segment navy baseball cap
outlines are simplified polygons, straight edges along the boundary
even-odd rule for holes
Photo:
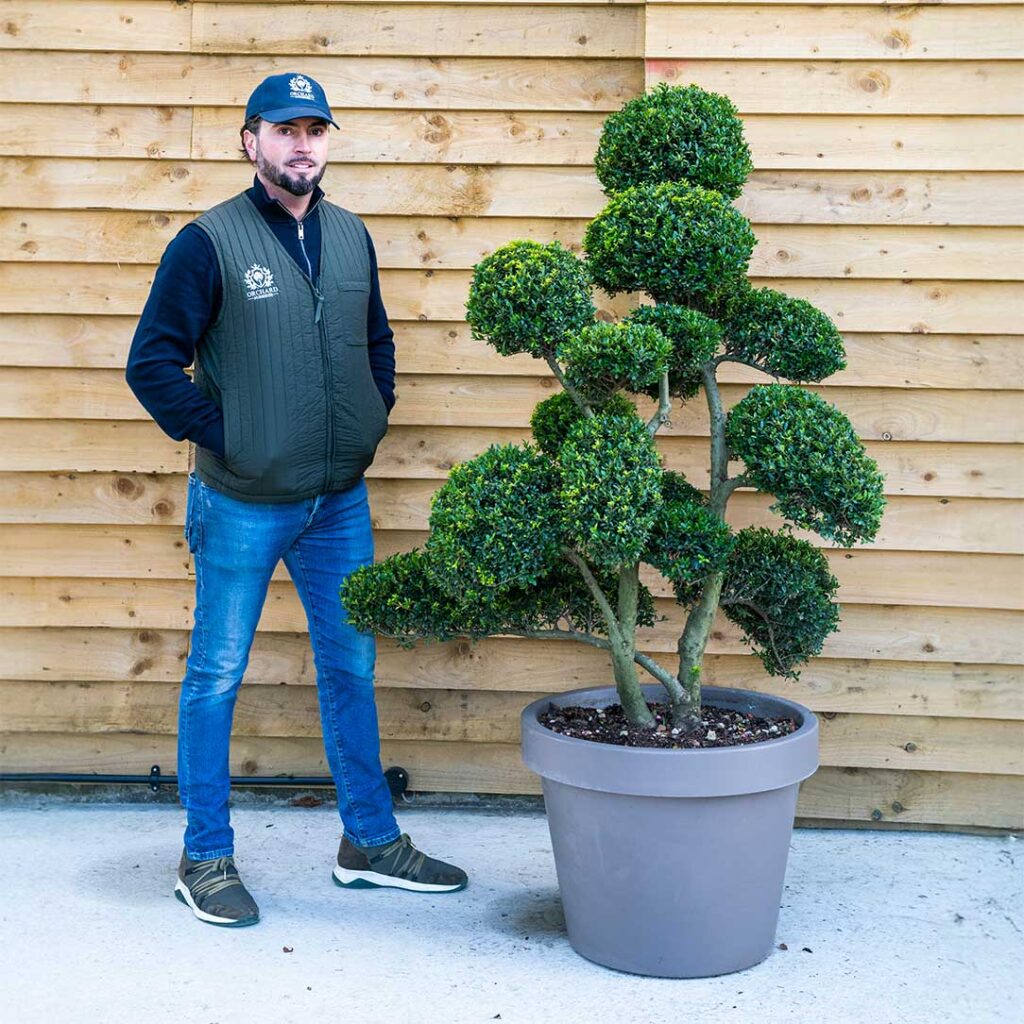
[[[270,122],[277,123],[303,117],[318,117],[338,128],[332,116],[323,88],[311,77],[297,73],[284,73],[267,77],[258,85],[249,98],[245,113],[246,120],[257,115]]]

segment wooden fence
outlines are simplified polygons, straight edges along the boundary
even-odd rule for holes
[[[181,531],[188,452],[149,421],[122,380],[126,350],[164,245],[194,214],[247,186],[251,171],[235,152],[245,97],[264,74],[299,69],[324,83],[340,124],[325,185],[332,199],[363,217],[377,245],[384,298],[396,332],[399,381],[392,426],[368,475],[379,556],[422,543],[431,496],[453,465],[493,443],[525,439],[531,410],[556,385],[540,361],[502,358],[469,337],[462,313],[472,264],[508,239],[527,237],[579,245],[584,225],[604,204],[590,165],[604,116],[650,84],[694,82],[732,97],[743,118],[757,167],[738,202],[759,238],[750,274],[824,308],[845,332],[850,368],[813,389],[846,411],[887,477],[888,510],[876,545],[827,553],[841,584],[842,626],[795,685],[768,678],[724,618],[715,630],[707,665],[710,681],[784,693],[822,713],[822,769],[802,787],[802,818],[1019,828],[1024,804],[1022,648],[1022,333],[1021,14],[1012,4],[744,3],[213,3],[160,0],[0,0],[0,577],[0,761],[4,770],[142,774],[174,768],[177,691],[187,654],[193,585]],[[379,643],[378,693],[385,763],[405,765],[417,790],[538,792],[518,753],[518,711],[538,693],[608,681],[602,652],[563,643],[494,638],[401,650]],[[231,769],[241,775],[326,774],[304,616],[283,572],[272,586],[236,714]],[[690,402],[661,443],[667,466],[707,480],[707,410]],[[670,623],[645,633],[643,648],[670,667],[679,614],[662,582],[648,578]],[[738,491],[731,504],[733,524],[776,523],[764,496]],[[731,405],[759,375],[731,366],[721,376]],[[618,315],[631,305],[620,298],[602,305]]]

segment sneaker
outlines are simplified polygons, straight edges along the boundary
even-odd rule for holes
[[[348,888],[393,887],[412,891],[436,893],[457,891],[466,888],[468,877],[462,869],[430,857],[415,848],[409,836],[404,833],[397,839],[382,846],[362,847],[355,845],[343,835],[333,876],[336,884]]]
[[[242,882],[231,856],[193,861],[183,852],[178,871],[178,879],[175,886],[175,897],[190,908],[196,917],[207,923],[228,927],[238,927],[256,924],[259,919],[258,907]]]

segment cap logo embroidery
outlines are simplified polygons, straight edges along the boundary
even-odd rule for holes
[[[254,262],[244,274],[244,281],[246,289],[246,299],[251,300],[269,298],[277,295],[279,290],[274,284],[273,274],[270,269]]]
[[[300,75],[291,78],[289,82],[290,95],[292,99],[311,101],[314,100],[312,85],[311,81]]]

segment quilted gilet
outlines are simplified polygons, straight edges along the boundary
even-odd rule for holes
[[[321,248],[319,281],[313,282],[302,272],[244,192],[204,213],[195,223],[211,238],[219,263],[223,296],[220,312],[196,347],[194,383],[224,412],[225,457],[198,447],[195,468],[200,480],[230,496],[245,501],[274,503],[293,501],[354,486],[369,466],[387,427],[387,409],[371,374],[367,343],[367,309],[370,287],[370,266],[364,226],[357,216],[324,200],[320,201]]]

